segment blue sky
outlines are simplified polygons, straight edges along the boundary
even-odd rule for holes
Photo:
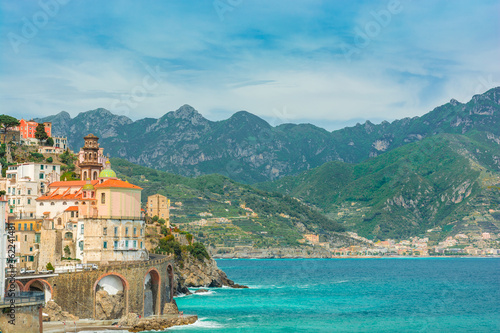
[[[0,84],[1,112],[20,117],[38,117],[57,113],[64,110],[75,116],[80,112],[102,107],[131,118],[158,117],[185,104],[191,105],[210,120],[226,119],[236,111],[246,110],[262,117],[272,124],[309,122],[330,130],[368,120],[377,122],[421,115],[454,98],[465,103],[474,95],[500,85],[500,1],[443,1],[439,0],[339,1],[200,0],[196,1],[87,1],[67,0],[11,1],[0,2],[0,33],[1,37]]]

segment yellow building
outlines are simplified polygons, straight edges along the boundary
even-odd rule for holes
[[[20,268],[33,269],[37,269],[40,239],[40,235],[42,220],[40,219],[18,219],[9,221],[10,225],[14,226],[15,232],[15,251],[19,269]]]
[[[169,211],[170,209],[170,200],[164,196],[159,194],[155,194],[148,197],[147,206],[147,212],[148,216],[152,217],[156,216],[165,220],[165,226],[170,227]]]

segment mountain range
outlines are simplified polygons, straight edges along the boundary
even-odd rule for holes
[[[103,108],[81,113],[73,118],[66,111],[37,121],[52,121],[54,135],[67,136],[72,150],[78,150],[83,144],[83,136],[91,132],[100,137],[100,145],[113,157],[119,157],[134,163],[186,176],[196,176],[205,174],[218,173],[247,184],[276,180],[285,176],[298,174],[332,161],[359,163],[397,148],[442,133],[460,134],[464,135],[471,132],[484,132],[491,140],[500,142],[499,102],[500,86],[480,95],[475,95],[467,104],[453,100],[420,117],[409,118],[376,124],[370,122],[330,132],[310,124],[284,124],[274,127],[262,119],[246,111],[237,112],[228,119],[220,121],[207,120],[191,106],[185,105],[174,111],[168,112],[159,119],[147,118],[133,121],[127,117],[115,115]]]

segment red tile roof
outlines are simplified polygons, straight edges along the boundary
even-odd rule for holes
[[[78,206],[71,206],[69,207],[64,211],[78,211]]]
[[[86,184],[86,180],[80,180],[76,181],[59,181],[53,182],[49,184],[49,187],[82,187]],[[98,180],[92,180],[91,183],[92,185],[96,185],[98,182]]]
[[[102,183],[94,186],[96,189],[99,188],[124,188],[137,189],[142,190],[142,188],[124,181],[116,179],[110,179],[106,180]]]

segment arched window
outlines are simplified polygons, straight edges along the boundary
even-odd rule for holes
[[[104,204],[105,204],[105,193],[101,193],[101,203]]]
[[[40,202],[39,206],[44,206],[43,202]]]
[[[52,207],[54,205],[56,204],[53,202],[51,202]]]
[[[87,173],[85,170],[83,174],[83,179],[81,180],[86,180],[87,178]]]
[[[63,205],[67,205],[67,202],[63,202]]]
[[[60,218],[58,218],[58,225],[62,225],[62,219]]]
[[[94,171],[93,178],[93,180],[97,180],[98,176],[97,171]]]

